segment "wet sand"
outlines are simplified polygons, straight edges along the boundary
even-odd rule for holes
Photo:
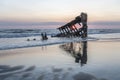
[[[57,45],[45,46],[40,47],[24,48],[19,49],[3,50],[0,51],[0,80],[119,80],[120,78],[119,73],[120,75],[120,69],[119,71],[120,63],[119,65],[120,55],[120,42],[118,41],[108,41],[110,42],[104,41],[88,41],[85,47],[85,44],[81,42],[75,43]],[[76,62],[77,56],[79,50],[81,50],[80,52],[83,58],[78,62]],[[83,55],[84,53],[82,52],[86,52],[85,55]]]

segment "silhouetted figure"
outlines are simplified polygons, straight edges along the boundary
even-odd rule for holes
[[[43,33],[41,33],[42,41],[44,38],[44,37]]]
[[[44,36],[46,41],[48,38],[46,33],[46,31]]]
[[[42,40],[47,40],[48,38],[46,32],[45,33],[41,33]]]

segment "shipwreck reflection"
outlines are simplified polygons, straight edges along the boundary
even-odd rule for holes
[[[82,66],[87,63],[87,41],[82,41],[84,42],[73,42],[61,45],[60,47],[73,57],[75,58],[75,62],[78,63],[82,64],[80,65]]]

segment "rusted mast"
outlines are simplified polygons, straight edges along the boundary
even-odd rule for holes
[[[87,21],[87,14],[85,13],[81,13],[81,22],[83,26],[82,28],[83,32],[82,36],[83,38],[87,37],[87,28],[88,30]]]

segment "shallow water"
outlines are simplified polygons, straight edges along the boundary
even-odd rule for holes
[[[119,80],[120,78],[120,72],[119,67],[120,69],[120,62],[119,64],[120,58],[120,53],[119,55],[120,49],[120,42],[118,41],[90,41],[86,42],[81,42],[67,43],[59,45],[44,46],[40,47],[26,48],[19,49],[3,50],[0,51],[0,80]]]

